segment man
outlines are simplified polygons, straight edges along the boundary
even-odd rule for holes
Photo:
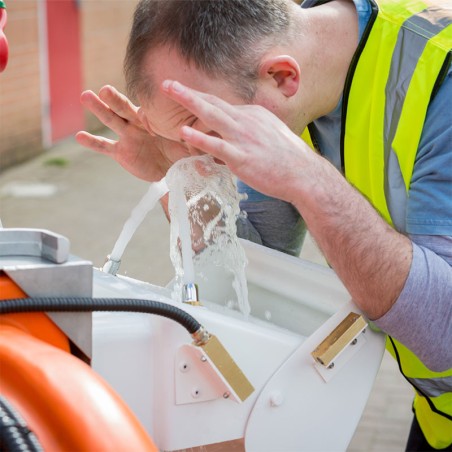
[[[140,110],[109,86],[97,96],[90,92],[82,94],[83,103],[120,136],[118,143],[82,132],[77,136],[80,144],[110,155],[137,176],[153,181],[163,176],[173,161],[186,155],[207,152],[226,164],[243,182],[242,189],[250,192],[256,205],[264,199],[282,201],[283,211],[265,211],[264,222],[276,225],[292,206],[300,213],[323,253],[368,318],[390,335],[388,347],[399,362],[400,370],[415,388],[414,419],[407,450],[452,449],[452,140],[450,51],[452,44],[451,5],[443,1],[428,5],[415,1],[368,0],[319,2],[307,0],[302,8],[287,0],[172,1],[156,2],[144,0],[137,6],[126,58],[126,77],[131,94],[138,98]],[[307,126],[319,153],[313,152],[299,136]],[[289,230],[299,222],[297,215],[290,216]]]

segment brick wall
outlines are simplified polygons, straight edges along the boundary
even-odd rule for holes
[[[0,76],[0,170],[29,158],[42,152],[42,129],[38,16],[38,6],[45,0],[7,0],[8,22],[5,30],[9,42],[10,56],[7,68]],[[111,84],[123,90],[124,84],[122,65],[133,12],[138,0],[81,0],[79,4],[81,9],[82,65],[84,89],[96,91],[105,84]],[[93,116],[86,113],[86,123],[89,130],[99,129],[100,124]]]
[[[22,0],[20,1],[9,1],[7,5],[8,21],[5,31],[8,39],[10,49],[8,66],[4,72],[0,74],[0,168],[5,167],[34,155],[40,151],[42,139],[41,128],[40,83],[39,50],[37,10],[37,0]]]
[[[104,1],[90,1],[82,2],[82,32],[83,40],[82,47],[83,55],[84,83],[85,89],[90,89],[96,92],[105,84],[113,85],[124,92],[124,80],[122,66],[129,33],[131,27],[133,12],[138,0],[116,1]],[[88,128],[93,129],[101,125],[91,114],[86,115]]]

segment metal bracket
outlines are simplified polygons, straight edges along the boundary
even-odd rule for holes
[[[366,341],[364,334],[368,325],[362,316],[354,312],[350,312],[345,319],[340,322],[338,326],[315,348],[311,354],[315,361],[315,367],[324,380],[328,382],[352,357],[364,345]]]
[[[203,402],[222,398],[226,399],[230,398],[236,402],[242,402],[207,355],[200,347],[190,344],[185,344],[180,347],[176,353],[175,362],[175,392],[177,405]]]
[[[16,228],[0,229],[0,271],[4,272],[30,297],[88,297],[92,295],[93,278],[92,263],[69,255],[70,241],[65,237],[47,230]],[[64,313],[52,312],[47,314],[66,334],[85,356],[87,360],[91,359],[92,351],[92,313]]]
[[[70,246],[69,241],[66,237],[46,230],[19,228],[13,228],[11,229],[2,229],[0,236],[0,256],[22,256],[37,257],[59,264],[66,262],[69,256],[69,250]]]

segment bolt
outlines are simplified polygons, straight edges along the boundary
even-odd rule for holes
[[[223,395],[223,398],[228,399],[230,395],[230,393],[229,392],[225,392]]]
[[[270,405],[273,407],[278,407],[282,405],[284,401],[284,398],[280,391],[279,393],[279,391],[272,393],[270,396]]]
[[[193,388],[191,394],[193,398],[198,398],[200,395],[201,391],[197,388]]]
[[[351,345],[357,345],[355,344],[359,341],[358,340],[356,337],[351,343]]]
[[[203,354],[201,357],[201,361],[204,362],[208,361],[207,360],[207,359]]]
[[[179,365],[179,370],[182,372],[186,372],[188,371],[190,366],[189,365],[189,364],[185,362],[181,362]]]
[[[334,367],[334,362],[333,362],[326,368],[331,369],[335,368]]]

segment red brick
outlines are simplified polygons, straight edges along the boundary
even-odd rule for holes
[[[41,87],[38,8],[37,0],[8,1],[8,23],[6,31],[10,47],[10,59],[6,71],[0,75],[0,163],[1,169],[30,157],[42,151]],[[82,64],[84,88],[98,91],[104,84],[111,84],[124,92],[124,82],[122,66],[133,13],[137,0],[122,2],[114,0],[95,0],[80,3],[81,13]],[[97,130],[101,125],[97,118],[86,112],[88,130]]]

